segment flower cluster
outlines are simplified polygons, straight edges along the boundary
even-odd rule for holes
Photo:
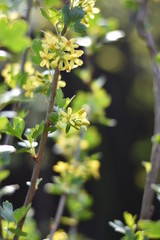
[[[45,95],[46,94],[52,81],[53,77],[51,73],[49,72],[50,71],[41,73],[38,71],[35,72],[35,70],[32,65],[32,63],[28,61],[29,62],[26,62],[24,66],[24,70],[27,75],[27,78],[23,85],[23,89],[26,91],[25,94],[26,97],[33,97],[35,89],[42,87],[42,91]],[[19,86],[19,82],[21,71],[21,67],[19,63],[16,63],[12,64],[6,64],[5,68],[2,71],[2,75],[4,78],[5,83],[11,88],[15,88]],[[59,75],[59,78],[57,88],[61,88],[66,86],[66,82],[61,79],[61,75]]]
[[[80,177],[85,180],[86,179],[91,176],[95,178],[95,179],[99,179],[100,177],[99,170],[100,166],[100,162],[98,160],[94,159],[84,158],[86,159],[82,162],[76,162],[73,160],[69,162],[58,161],[56,165],[53,166],[53,170],[58,173],[63,177],[68,176],[68,174],[74,175],[74,177]]]
[[[15,63],[13,64],[6,64],[5,68],[2,71],[2,75],[4,78],[5,83],[11,88],[16,88],[17,86],[17,81],[18,75],[20,72],[20,65],[19,63]],[[29,61],[25,63],[24,67],[25,73],[26,71],[28,75],[30,75],[34,74],[34,70],[35,71],[33,67],[32,66],[31,61],[30,63]]]
[[[94,18],[94,14],[100,13],[98,12],[100,11],[99,8],[96,8],[95,5],[96,0],[72,0],[71,2],[72,6],[78,6],[83,8],[83,9],[86,13],[83,19],[82,20],[83,23],[87,25],[88,25],[89,19],[93,19]]]
[[[42,48],[43,46],[44,50],[39,52],[42,59],[40,66],[42,67],[46,66],[49,70],[50,68],[55,69],[57,66],[61,72],[62,71],[66,70],[68,72],[77,67],[82,65],[83,61],[78,58],[82,56],[83,52],[82,50],[77,50],[78,46],[80,45],[76,44],[76,40],[77,39],[73,38],[69,40],[65,37],[63,36],[59,38],[59,39],[54,36],[50,34],[46,33],[44,40],[43,38]]]
[[[83,139],[80,139],[80,136],[78,134],[76,129],[72,128],[67,135],[63,130],[59,135],[56,140],[55,149],[60,153],[66,157],[70,159],[75,154],[77,147],[78,146],[79,146],[81,150],[85,150],[89,147],[88,144],[87,140]]]
[[[62,122],[67,124],[68,125],[73,127],[78,130],[83,126],[86,130],[86,127],[90,124],[88,120],[86,118],[86,110],[83,108],[81,109],[77,112],[73,114],[72,113],[72,108],[68,107],[67,112],[67,113],[62,110],[61,113]]]

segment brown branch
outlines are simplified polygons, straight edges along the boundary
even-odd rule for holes
[[[147,30],[148,18],[148,0],[143,0],[140,4],[137,19],[137,29],[139,34],[144,40],[145,41],[150,54],[151,63],[152,67],[153,78],[154,90],[154,97],[155,101],[154,106],[154,117],[155,115],[154,124],[154,135],[160,133],[160,70],[159,66],[155,63],[155,58],[157,54],[157,50],[154,38],[151,32]],[[152,148],[150,160],[152,165],[151,171],[147,174],[144,192],[142,202],[140,217],[140,219],[150,219],[152,216],[153,212],[153,208],[152,204],[154,196],[154,192],[151,187],[151,184],[156,183],[157,183],[157,180],[160,167],[160,145],[158,144],[153,143]]]
[[[49,102],[48,111],[47,109],[45,124],[45,128],[41,137],[38,153],[38,156],[35,162],[33,171],[31,179],[31,183],[24,203],[24,206],[26,206],[31,203],[33,198],[36,191],[36,186],[37,180],[39,176],[40,169],[44,154],[45,150],[48,133],[47,129],[50,125],[49,116],[50,114],[53,110],[54,103],[56,92],[59,74],[59,70],[56,67],[54,77],[52,82],[50,99]],[[18,224],[18,228],[22,229],[23,226],[25,221],[25,216]],[[14,240],[18,240],[19,238],[19,237],[15,235],[13,239]]]

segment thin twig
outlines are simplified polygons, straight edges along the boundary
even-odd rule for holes
[[[67,194],[63,193],[60,198],[60,199],[57,210],[55,218],[55,221],[50,234],[49,240],[52,240],[53,238],[53,236],[59,226],[60,222],[64,209],[66,201],[67,196],[65,195]]]
[[[60,198],[59,204],[57,210],[55,218],[55,221],[52,229],[50,233],[50,239],[48,240],[52,240],[54,234],[58,228],[60,223],[60,222],[64,209],[67,197],[67,194],[65,193],[63,193]],[[80,137],[79,140],[75,153],[75,157],[74,159],[75,163],[79,161],[80,155],[81,152],[79,151],[81,150],[80,147],[80,142],[84,137],[85,131],[83,128],[80,133]]]
[[[36,186],[37,180],[39,176],[40,169],[44,154],[47,140],[48,134],[47,128],[50,126],[50,122],[49,117],[50,114],[53,110],[54,103],[56,92],[59,74],[59,72],[58,68],[56,68],[52,83],[51,89],[51,93],[49,103],[48,109],[46,114],[45,127],[45,128],[41,137],[38,153],[38,155],[34,165],[33,174],[32,172],[31,182],[24,204],[24,206],[26,206],[31,203],[33,198],[36,191]],[[18,228],[22,229],[23,225],[25,221],[25,216],[18,224]],[[13,240],[18,240],[18,236],[15,235]]]
[[[155,58],[157,54],[157,50],[155,42],[152,34],[148,29],[147,31],[148,19],[148,0],[143,0],[140,4],[137,19],[137,29],[139,34],[144,40],[145,41],[150,54],[150,58],[151,60],[153,77],[154,91],[154,97],[155,101],[154,106],[154,117],[155,115],[154,124],[154,135],[160,133],[160,70],[159,66],[155,63]],[[154,192],[151,187],[151,184],[156,183],[157,181],[159,171],[160,167],[160,145],[158,144],[153,143],[152,147],[151,156],[150,158],[152,166],[151,171],[147,174],[145,186],[142,203],[140,217],[140,219],[150,219],[152,216],[153,212],[152,201],[153,203]]]

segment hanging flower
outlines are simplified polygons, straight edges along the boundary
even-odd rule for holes
[[[42,67],[46,66],[49,70],[50,66],[53,70],[57,67],[58,67],[60,71],[65,71],[69,72],[73,69],[83,64],[83,61],[78,58],[82,56],[83,52],[82,50],[77,50],[78,46],[80,45],[76,44],[76,40],[77,39],[73,38],[69,40],[65,37],[63,36],[59,39],[55,37],[52,38],[52,35],[46,33],[45,39],[41,42],[43,42],[42,46],[44,49],[44,51],[40,51],[40,55],[42,58],[40,65]]]
[[[83,126],[86,130],[86,127],[90,124],[88,120],[86,118],[86,112],[84,108],[81,109],[77,112],[73,114],[72,113],[72,108],[68,107],[67,112],[67,113],[62,110],[61,112],[62,122],[68,124],[78,130]]]

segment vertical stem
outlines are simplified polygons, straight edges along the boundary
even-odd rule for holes
[[[66,197],[67,197],[65,193],[61,195],[58,207],[55,218],[55,221],[52,229],[50,235],[49,240],[52,240],[53,236],[57,229],[60,223],[61,217],[63,213],[66,201]]]
[[[155,63],[155,57],[157,54],[157,50],[155,42],[152,34],[149,30],[148,32],[146,27],[148,23],[148,0],[142,0],[139,6],[139,9],[137,19],[137,29],[139,34],[144,40],[145,41],[149,51],[151,60],[153,77],[154,93],[154,97],[155,101],[154,106],[154,114],[155,118],[154,123],[154,134],[159,134],[160,132],[160,70],[159,66]],[[160,167],[160,145],[158,144],[153,144],[152,147],[151,156],[150,158],[152,166],[151,171],[147,174],[144,192],[142,202],[140,217],[140,219],[150,219],[152,216],[153,212],[152,201],[153,203],[154,192],[151,187],[151,184],[156,183],[157,181],[159,171]]]
[[[48,133],[47,129],[50,125],[49,116],[53,109],[56,92],[59,74],[59,72],[58,68],[56,68],[52,83],[51,89],[51,93],[49,103],[48,109],[46,114],[45,127],[45,128],[41,137],[38,153],[38,155],[34,165],[33,171],[31,179],[31,183],[30,185],[25,199],[24,206],[26,206],[31,203],[36,191],[36,186],[37,180],[39,176],[40,169],[44,154],[47,140]],[[25,221],[25,220],[26,215],[18,224],[18,228],[22,229],[23,226]],[[14,240],[18,240],[19,238],[16,234],[13,239]]]

